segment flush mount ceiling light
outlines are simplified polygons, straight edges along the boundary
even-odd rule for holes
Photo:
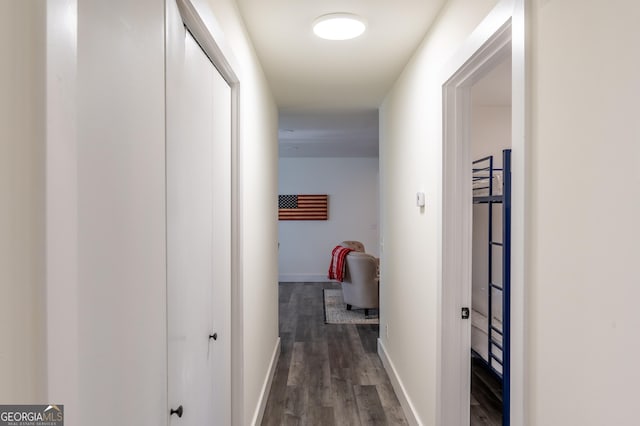
[[[313,30],[318,37],[329,40],[346,40],[358,37],[365,31],[366,25],[363,19],[356,15],[345,13],[334,13],[321,16],[314,21]]]

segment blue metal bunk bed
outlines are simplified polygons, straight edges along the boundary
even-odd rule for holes
[[[489,370],[501,380],[502,386],[503,409],[502,422],[503,426],[509,426],[510,411],[510,314],[511,310],[510,299],[511,291],[510,280],[511,210],[511,150],[507,149],[503,151],[503,165],[501,169],[494,167],[494,160],[493,156],[484,157],[473,162],[473,204],[486,204],[488,208],[488,311],[487,319],[488,351],[488,359],[479,356]],[[494,241],[493,222],[494,206],[502,208],[502,228],[501,241]],[[501,251],[502,263],[502,282],[494,282],[494,248]],[[502,320],[498,321],[494,318],[493,307],[494,291],[498,294],[502,303]],[[502,172],[502,188],[497,187],[496,178]]]

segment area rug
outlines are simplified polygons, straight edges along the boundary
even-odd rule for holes
[[[378,309],[369,309],[367,317],[365,319],[364,310],[355,308],[350,311],[346,310],[346,306],[344,302],[341,289],[324,289],[324,301],[325,323],[328,324],[379,324],[379,313]]]

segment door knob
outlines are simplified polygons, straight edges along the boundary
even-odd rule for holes
[[[183,406],[181,405],[176,409],[171,409],[170,411],[170,415],[177,414],[178,417],[181,418],[183,414]]]
[[[215,334],[209,335],[209,339],[213,339],[214,341],[217,340],[217,333],[213,333]]]

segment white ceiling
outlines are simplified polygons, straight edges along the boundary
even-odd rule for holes
[[[280,152],[280,157],[378,157],[378,111],[374,110],[352,111],[346,114],[339,112],[326,112],[321,114],[313,112],[291,112],[280,116],[279,130]]]
[[[446,0],[237,0],[240,11],[245,21],[280,111],[280,156],[377,156],[378,136],[377,108],[423,38],[436,15]],[[367,21],[368,27],[364,35],[356,39],[345,41],[328,41],[317,38],[312,32],[312,23],[318,16],[337,12],[347,12],[359,15]]]

